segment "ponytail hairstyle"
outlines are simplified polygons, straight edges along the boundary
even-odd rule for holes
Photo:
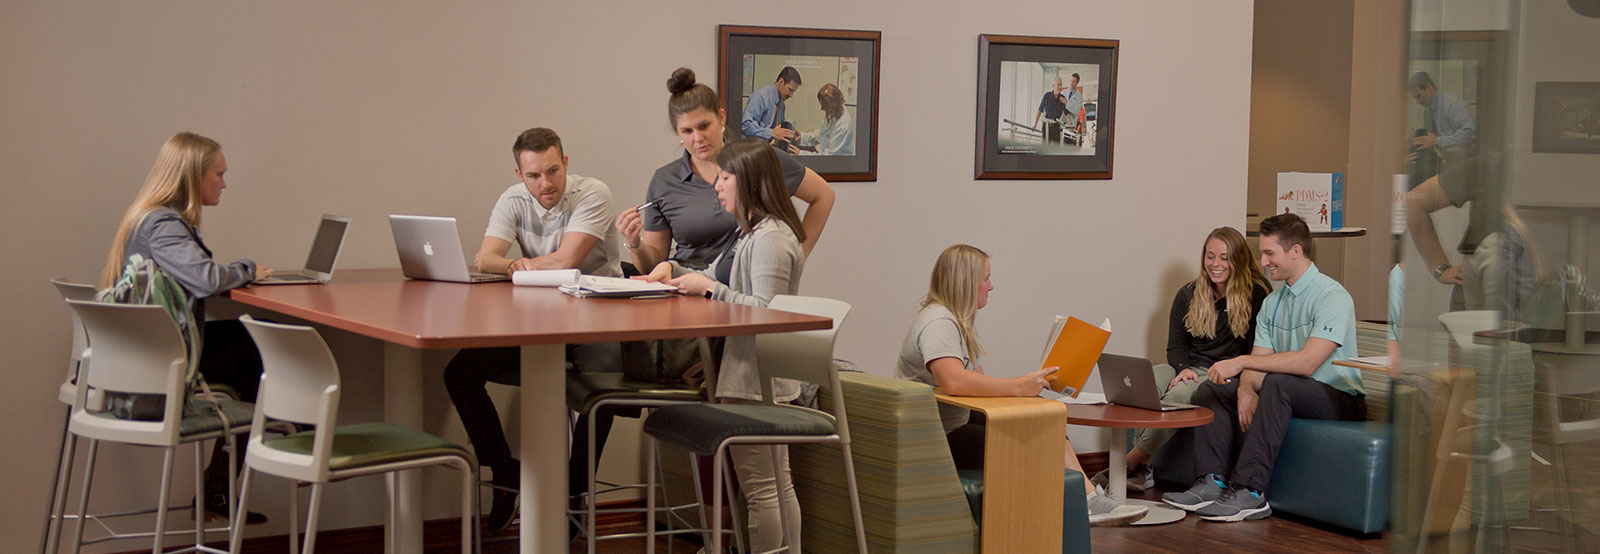
[[[221,146],[214,140],[188,132],[179,132],[168,139],[161,148],[151,170],[133,202],[125,212],[115,234],[100,277],[100,287],[110,287],[122,273],[127,239],[148,213],[160,208],[170,208],[179,213],[184,221],[193,227],[201,223],[202,194],[200,186],[204,173],[217,159]]]
[[[969,357],[975,359],[983,355],[984,351],[975,328],[976,304],[977,291],[982,284],[985,265],[989,258],[987,253],[975,247],[964,244],[957,244],[946,248],[939,256],[932,271],[928,293],[922,303],[922,307],[937,304],[949,310],[955,317]]]

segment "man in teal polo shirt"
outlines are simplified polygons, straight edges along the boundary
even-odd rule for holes
[[[1214,421],[1196,430],[1196,468],[1201,475],[1188,491],[1163,494],[1163,501],[1212,521],[1236,521],[1265,518],[1272,513],[1265,496],[1274,463],[1291,418],[1335,420],[1364,420],[1367,407],[1357,369],[1332,365],[1333,361],[1357,356],[1353,299],[1338,282],[1320,272],[1306,254],[1312,240],[1306,223],[1294,214],[1281,214],[1263,220],[1260,225],[1261,263],[1272,279],[1287,282],[1265,299],[1258,316],[1252,354],[1215,363],[1209,371],[1208,380],[1196,391],[1194,402],[1213,411]],[[1242,445],[1236,460],[1229,460],[1234,444]]]

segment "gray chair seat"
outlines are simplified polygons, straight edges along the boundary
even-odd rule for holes
[[[680,444],[698,454],[712,455],[723,441],[733,437],[785,435],[790,436],[822,436],[834,434],[834,420],[828,415],[804,409],[755,405],[701,404],[662,407],[656,410],[645,420],[644,431],[657,439]]]
[[[328,467],[334,471],[437,456],[456,456],[466,458],[471,457],[464,447],[428,433],[382,422],[371,422],[336,427]],[[279,438],[267,440],[263,443],[279,450],[307,455],[311,455],[315,431],[307,431]]]
[[[611,372],[569,374],[566,380],[566,400],[569,408],[580,413],[588,413],[594,405],[602,400],[656,400],[690,402],[705,401],[705,395],[698,388],[680,384],[661,384],[627,378],[623,373]]]

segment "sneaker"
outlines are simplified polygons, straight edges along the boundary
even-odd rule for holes
[[[1141,464],[1129,470],[1126,479],[1126,489],[1130,492],[1142,492],[1154,486],[1153,469],[1147,464]],[[1090,479],[1091,483],[1102,489],[1109,489],[1109,469],[1099,471]]]
[[[1210,505],[1218,500],[1223,493],[1224,483],[1214,475],[1204,475],[1196,479],[1195,483],[1185,492],[1170,492],[1162,495],[1162,500],[1168,504],[1181,509],[1192,512]]]
[[[204,504],[205,518],[208,523],[224,522],[229,519],[228,501],[227,494],[223,492],[208,493]],[[261,513],[248,510],[245,517],[245,525],[256,525],[263,524],[268,521],[268,517]]]
[[[1140,464],[1128,472],[1126,483],[1127,490],[1131,492],[1143,492],[1148,489],[1154,487],[1153,468],[1147,464]]]
[[[1091,527],[1117,526],[1125,526],[1142,519],[1148,512],[1148,508],[1144,506],[1127,505],[1118,500],[1105,495],[1103,487],[1096,487],[1096,491],[1087,496],[1086,501],[1089,513],[1088,518]]]
[[[1271,509],[1263,494],[1237,485],[1224,490],[1215,502],[1195,512],[1206,521],[1232,522],[1262,519],[1271,515]]]
[[[489,533],[500,533],[508,529],[517,518],[520,502],[520,494],[498,489],[494,489],[492,494],[493,498],[492,507],[487,522]]]
[[[516,461],[512,460],[509,465],[494,470],[492,482],[495,486],[492,490],[492,507],[486,524],[490,533],[500,533],[509,528],[517,518],[520,502],[520,468],[515,465]]]

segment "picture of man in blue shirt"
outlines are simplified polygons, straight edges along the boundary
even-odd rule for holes
[[[773,84],[761,88],[751,93],[742,114],[741,131],[746,137],[756,137],[769,140],[774,139],[788,141],[795,138],[794,130],[780,127],[784,120],[784,102],[794,96],[802,82],[799,72],[793,66],[786,66],[779,73]]]
[[[1052,90],[1044,93],[1032,124],[1035,129],[1042,115],[1045,120],[1043,134],[1046,142],[1050,144],[1059,144],[1061,140],[1061,126],[1062,116],[1066,109],[1066,100],[1065,89],[1061,78],[1057,76],[1054,80]]]

